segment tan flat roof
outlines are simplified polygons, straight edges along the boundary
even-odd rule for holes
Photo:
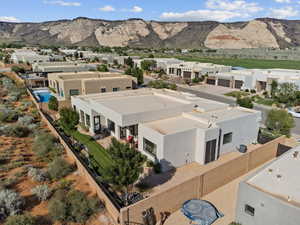
[[[190,119],[183,116],[177,116],[179,117],[174,117],[167,119],[154,121],[154,122],[145,123],[144,125],[154,130],[155,130],[163,135],[166,135],[180,132],[195,129],[197,128],[206,129],[208,128],[208,124],[202,123],[196,120]]]

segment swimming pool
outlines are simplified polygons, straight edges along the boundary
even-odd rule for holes
[[[43,102],[43,103],[45,102],[49,102],[50,97],[52,96],[50,91],[46,90],[42,90],[40,91],[34,91],[35,96],[38,98],[39,102]]]

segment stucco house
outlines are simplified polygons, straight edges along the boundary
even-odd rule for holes
[[[274,79],[278,83],[287,83],[285,82],[293,83],[300,87],[300,70],[276,69],[244,69],[242,70],[233,70],[230,72],[221,72],[217,74],[208,77],[207,82],[208,84],[221,86],[238,89],[249,89],[249,90],[253,89],[259,92],[262,91],[271,91],[271,85]]]
[[[236,107],[232,107],[226,104],[200,98],[188,93],[179,92],[168,90],[146,89],[140,89],[113,93],[109,93],[80,96],[71,96],[71,103],[74,109],[79,113],[81,122],[87,126],[92,135],[99,133],[104,129],[109,131],[114,136],[118,139],[132,140],[137,144],[137,148],[151,160],[161,163],[163,171],[169,170],[170,168],[179,167],[192,162],[197,162],[201,164],[205,164],[215,160],[223,154],[233,151],[237,151],[240,145],[247,145],[256,142],[261,118],[261,113],[257,111]]]
[[[52,73],[48,75],[49,87],[55,90],[57,96],[59,100],[69,100],[71,96],[78,95],[92,94],[96,93],[113,92],[124,90],[132,89],[136,89],[137,83],[136,78],[128,75],[124,75],[119,73],[101,72],[80,72],[76,73]]]
[[[218,65],[210,63],[190,62],[182,62],[178,63],[170,64],[167,67],[167,74],[170,76],[180,77],[186,79],[190,79],[199,78],[202,76],[213,76],[219,73],[224,72],[230,72],[231,70],[231,66],[228,66]]]
[[[240,183],[237,200],[236,215],[236,221],[242,224],[251,225],[298,225],[300,220],[300,182],[299,178],[300,164],[300,147],[293,148],[275,160],[271,162],[258,171],[248,177]]]

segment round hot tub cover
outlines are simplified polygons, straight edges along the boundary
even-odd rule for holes
[[[224,216],[224,215],[217,210],[212,204],[207,201],[195,199],[191,199],[193,200],[189,200],[184,203],[181,210],[184,215],[191,220],[199,224],[200,225],[210,225],[214,223],[217,219]]]

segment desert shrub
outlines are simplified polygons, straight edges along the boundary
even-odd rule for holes
[[[13,137],[17,137],[21,138],[23,137],[27,137],[30,133],[31,132],[29,128],[18,124],[14,124],[16,125],[6,126],[2,131],[4,135]]]
[[[24,115],[26,116],[20,117],[18,119],[18,123],[24,126],[28,126],[32,124],[35,120],[36,119],[32,116]]]
[[[7,108],[3,108],[5,109],[0,109],[0,120],[1,122],[5,122],[9,123],[12,122],[16,122],[18,119],[19,115],[17,111]]]
[[[66,176],[73,171],[73,166],[64,160],[65,159],[59,158],[55,158],[50,164],[49,162],[48,168],[48,172],[51,178],[55,180],[60,179]]]
[[[39,169],[31,167],[31,168],[28,169],[28,176],[32,178],[32,180],[39,182],[44,182],[48,180],[49,178],[49,176],[47,172],[41,169]]]
[[[5,189],[0,191],[0,218],[6,218],[6,217],[18,214],[21,212],[25,202],[24,203],[24,199],[17,193],[11,190]]]
[[[37,223],[36,218],[28,214],[24,214],[26,215],[16,215],[8,217],[7,220],[4,225],[37,225]]]
[[[57,189],[69,190],[71,187],[73,183],[73,181],[65,179],[61,179],[57,184],[55,187],[55,189],[59,190]]]
[[[35,187],[31,190],[32,194],[36,195],[39,200],[41,201],[45,201],[50,197],[52,192],[50,188],[49,189],[48,185],[44,184],[45,185],[39,185]]]
[[[63,147],[58,143],[57,142],[56,138],[52,135],[48,133],[44,133],[44,132],[36,136],[35,140],[34,141],[32,149],[39,157],[43,157],[50,156],[48,155],[52,152],[51,157],[50,158],[61,155]]]
[[[62,190],[58,190],[55,194],[51,199],[48,206],[50,215],[52,219],[56,221],[69,222],[85,223],[90,217],[92,215],[98,211],[99,209],[104,208],[102,203],[98,199],[94,197],[93,198],[89,198],[82,192],[76,190],[66,191]]]

